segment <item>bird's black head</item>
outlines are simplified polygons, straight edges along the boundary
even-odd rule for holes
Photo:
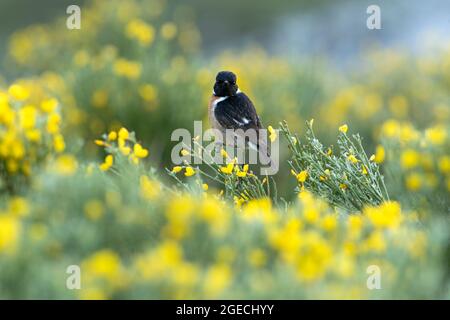
[[[218,73],[216,77],[216,81],[214,85],[214,94],[220,97],[237,95],[236,94],[238,90],[238,87],[236,83],[236,76],[233,72],[227,71],[222,71]]]

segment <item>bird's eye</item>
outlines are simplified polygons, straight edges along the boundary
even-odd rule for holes
[[[223,80],[217,80],[217,83],[223,83]]]

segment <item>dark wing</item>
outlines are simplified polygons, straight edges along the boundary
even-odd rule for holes
[[[221,126],[227,129],[241,129],[246,130],[251,128],[256,129],[261,129],[261,124],[253,104],[249,98],[243,93],[240,93],[235,96],[232,96],[218,103],[214,111],[214,115]]]

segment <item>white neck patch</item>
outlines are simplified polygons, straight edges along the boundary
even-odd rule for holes
[[[217,99],[214,101],[212,106],[213,110],[215,109],[218,103],[223,101],[227,99],[229,97],[227,96],[223,96],[225,97],[221,97]]]

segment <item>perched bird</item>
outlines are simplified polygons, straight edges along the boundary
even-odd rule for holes
[[[209,105],[209,117],[212,127],[219,130],[224,136],[226,129],[231,129],[235,130],[240,129],[238,132],[246,131],[253,128],[256,137],[250,138],[248,136],[244,137],[246,145],[258,151],[259,151],[260,159],[264,164],[267,164],[269,155],[267,149],[267,144],[259,138],[260,129],[263,129],[260,119],[252,102],[246,94],[240,91],[236,82],[237,78],[233,72],[227,71],[220,71],[217,75]],[[237,132],[237,135],[243,135]]]

